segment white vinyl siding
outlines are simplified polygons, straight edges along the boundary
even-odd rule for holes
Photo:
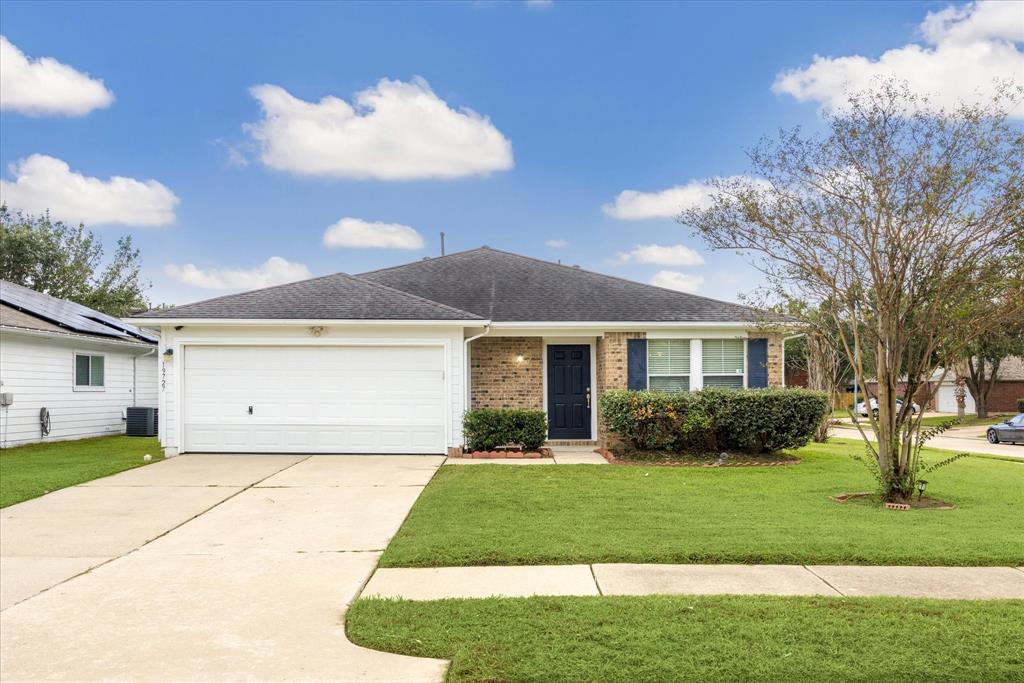
[[[703,339],[702,344],[702,374],[704,387],[733,388],[743,388],[745,384],[745,339]]]
[[[690,339],[660,339],[648,341],[648,388],[652,390],[673,392],[688,391],[690,387]]]
[[[11,406],[0,408],[0,445],[7,447],[31,442],[64,440],[124,433],[123,410],[134,405],[154,408],[158,402],[155,390],[156,366],[155,356],[141,357],[153,348],[93,344],[84,340],[31,335],[4,330],[0,337],[0,380],[2,391],[12,393],[14,401]],[[104,359],[102,390],[75,390],[75,355],[100,356]],[[39,416],[41,408],[48,408],[52,430],[45,438],[41,436]],[[137,391],[133,394],[133,373]]]

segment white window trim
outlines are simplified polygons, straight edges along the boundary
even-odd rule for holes
[[[74,350],[72,353],[72,390],[75,392],[104,392],[106,389],[108,373],[108,366],[106,354],[93,351],[81,350]],[[77,385],[77,356],[99,357],[102,357],[104,366],[104,381],[103,385],[95,386],[91,384],[92,376],[92,360],[90,359],[90,385]]]
[[[703,362],[701,364],[701,388],[703,388],[703,381],[705,376],[712,377],[734,377],[741,376],[741,380],[741,384],[739,388],[744,389],[748,388],[748,377],[749,365],[747,356],[748,346],[745,339],[739,339],[742,343],[743,357],[743,371],[742,376],[735,373],[705,373],[703,370]],[[703,353],[701,359],[703,361]],[[691,367],[692,369],[692,360]]]
[[[700,341],[683,337],[671,337],[673,338],[661,337],[663,338],[648,339],[646,348],[647,354],[647,370],[646,385],[647,389],[651,389],[651,377],[687,377],[687,388],[684,393],[688,393],[694,391],[693,382],[693,353],[694,341]],[[681,374],[676,373],[670,374],[650,373],[650,341],[688,341],[690,346],[689,351],[689,372]]]

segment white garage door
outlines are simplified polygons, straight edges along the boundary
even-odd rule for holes
[[[191,452],[398,453],[444,453],[446,415],[442,349],[438,347],[247,347],[187,346],[184,353],[184,446]]]
[[[936,398],[936,407],[939,412],[956,413],[958,409],[955,394],[955,386],[951,385],[940,385]],[[965,394],[965,412],[969,414],[975,412],[974,398],[967,391]]]

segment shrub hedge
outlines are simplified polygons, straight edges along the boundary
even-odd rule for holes
[[[747,390],[706,389],[688,393],[614,390],[606,392],[599,400],[604,426],[636,451],[668,451],[680,453],[700,453],[736,450],[751,453],[767,453],[806,445],[831,408],[827,393],[802,389],[753,389]]]
[[[524,450],[535,450],[541,447],[547,438],[547,418],[545,412],[541,410],[498,409],[476,409],[465,412],[463,423],[463,429],[467,447],[470,451],[491,450],[510,444],[520,445]]]
[[[1017,400],[1017,404],[1018,412],[1024,413],[1024,398],[1021,398]]]

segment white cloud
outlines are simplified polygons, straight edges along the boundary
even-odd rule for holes
[[[355,94],[353,106],[338,97],[327,96],[316,102],[303,101],[277,85],[258,85],[249,89],[263,109],[263,120],[243,127],[259,145],[261,161],[270,168],[302,175],[359,179],[402,180],[466,177],[510,169],[514,164],[511,144],[487,118],[467,108],[454,109],[436,95],[425,80],[417,78],[408,83],[383,78],[377,85]]]
[[[158,226],[173,223],[175,219],[174,207],[179,203],[178,197],[168,188],[155,180],[141,181],[133,178],[114,176],[106,180],[87,176],[72,170],[64,160],[40,154],[34,154],[9,166],[14,181],[0,180],[0,199],[11,207],[30,213],[39,214],[49,210],[53,217],[71,223],[83,222],[89,225],[118,224],[138,226]]]
[[[545,241],[545,245],[551,248],[563,248],[568,246],[569,242],[564,239],[551,239]]]
[[[1024,74],[1024,53],[1016,45],[1024,41],[1024,0],[987,0],[958,7],[950,7],[926,16],[918,30],[928,45],[909,44],[886,51],[877,59],[856,55],[841,57],[824,57],[816,55],[809,66],[780,73],[771,87],[774,92],[791,95],[801,101],[816,101],[829,108],[842,109],[849,92],[868,88],[875,78],[893,76],[908,83],[916,93],[928,96],[933,104],[951,108],[961,101],[971,102],[990,95],[996,79],[1021,79]],[[1011,115],[1024,119],[1024,109],[1018,107]]]
[[[648,245],[638,245],[628,253],[622,251],[618,255],[620,262],[633,262],[645,264],[680,266],[694,266],[703,264],[704,260],[700,253],[684,245],[663,246],[654,244]]]
[[[381,248],[414,250],[423,248],[425,244],[421,235],[413,228],[404,224],[365,221],[360,219],[348,217],[340,220],[326,229],[323,236],[323,244],[329,248],[349,247],[354,248]]]
[[[640,220],[656,218],[671,218],[677,216],[683,210],[693,208],[708,208],[714,189],[707,180],[692,180],[686,184],[675,186],[661,191],[647,192],[632,190],[625,190],[618,195],[613,203],[602,205],[605,214],[620,220]]]
[[[165,274],[182,283],[205,289],[222,290],[252,290],[307,279],[313,276],[304,264],[291,262],[279,256],[273,256],[259,266],[252,268],[216,268],[204,270],[191,263],[183,265],[169,264],[164,266]]]
[[[95,109],[108,107],[114,100],[113,93],[104,86],[102,80],[95,79],[50,57],[30,58],[4,36],[0,36],[0,109],[11,110],[31,116],[59,115],[72,116],[82,116]]]
[[[553,0],[525,0],[526,6],[530,9],[541,10],[545,10],[549,9],[553,6],[554,2]]]
[[[697,291],[703,286],[704,282],[703,276],[683,273],[675,271],[663,270],[658,272],[650,279],[649,284],[656,286],[679,291],[692,293]]]

